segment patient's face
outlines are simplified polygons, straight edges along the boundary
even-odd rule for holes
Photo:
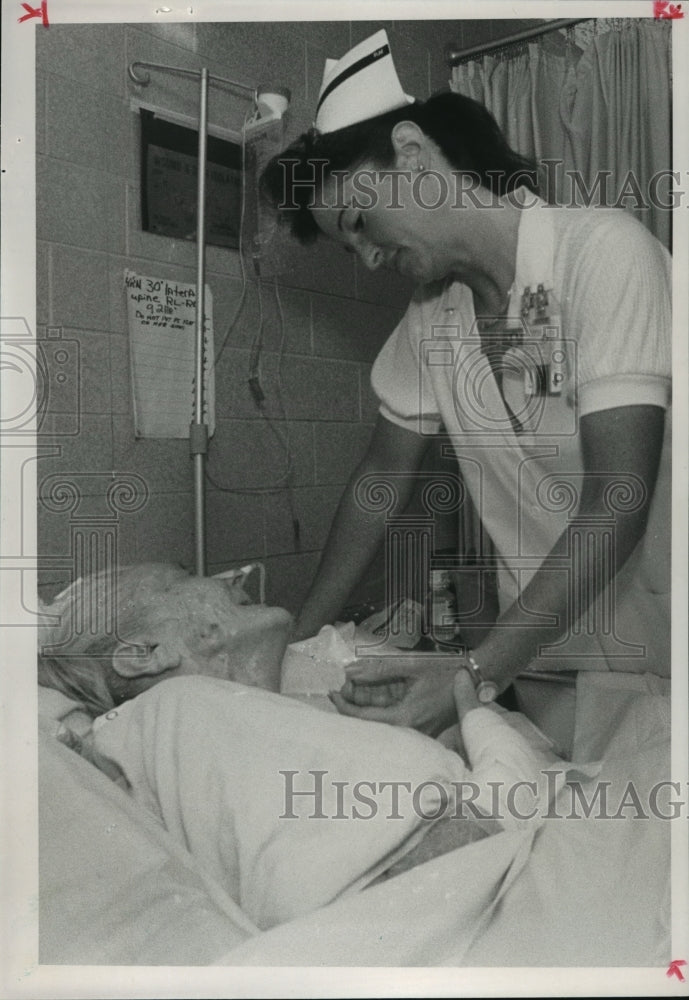
[[[137,590],[138,598],[146,607],[144,634],[129,640],[147,644],[151,651],[152,673],[131,679],[139,691],[172,675],[203,674],[275,690],[279,690],[280,666],[292,617],[283,609],[263,605],[237,604],[237,586],[219,579],[194,577],[181,574],[176,578],[161,579],[153,573],[150,579],[143,579]]]

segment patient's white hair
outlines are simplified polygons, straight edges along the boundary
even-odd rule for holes
[[[50,605],[42,605],[41,610],[44,615],[54,616],[54,623],[39,626],[38,649],[38,681],[40,685],[57,689],[69,697],[83,704],[90,713],[98,715],[108,711],[127,697],[127,692],[112,665],[112,654],[119,643],[139,633],[145,626],[151,599],[169,589],[181,579],[188,577],[187,571],[172,564],[147,563],[104,570],[77,580],[55,597]]]

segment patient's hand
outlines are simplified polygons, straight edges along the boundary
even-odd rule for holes
[[[330,699],[341,714],[413,728],[432,736],[436,736],[456,721],[458,707],[463,715],[478,705],[472,678],[466,669],[462,669],[462,655],[401,653],[362,657],[346,667],[347,680],[340,692],[330,692]]]
[[[378,683],[362,683],[350,679],[345,682],[339,692],[332,692],[331,699],[338,708],[338,702],[345,701],[360,707],[368,707],[385,708],[397,704],[403,700],[408,690],[408,681],[401,679]]]
[[[414,728],[431,736],[436,736],[456,721],[456,712],[453,694],[453,681],[456,668],[452,663],[452,658],[440,655],[434,658],[433,666],[427,663],[412,669],[405,678],[391,673],[374,681],[367,681],[350,676],[340,691],[330,693],[330,698],[340,714],[401,726]]]

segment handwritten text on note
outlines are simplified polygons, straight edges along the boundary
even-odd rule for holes
[[[124,280],[127,303],[135,426],[136,437],[173,438],[187,438],[194,410],[196,285],[142,276],[126,270]],[[213,361],[212,295],[207,285],[205,292],[204,355],[204,420],[211,436],[215,428],[215,399]]]

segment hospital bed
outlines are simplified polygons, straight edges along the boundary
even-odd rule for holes
[[[53,964],[287,966],[666,966],[670,960],[670,823],[654,814],[643,821],[623,809],[617,819],[568,818],[572,798],[561,806],[562,817],[523,829],[499,833],[443,855],[360,892],[345,892],[315,909],[264,929],[219,883],[209,870],[113,779],[59,739],[53,701],[40,726],[40,963]],[[581,761],[601,760],[600,781],[610,783],[610,808],[614,810],[631,781],[646,804],[651,787],[669,777],[669,701],[666,681],[645,674],[622,678],[608,673],[588,673],[578,679],[575,758]],[[318,709],[307,707],[311,720],[323,715]],[[344,829],[341,851],[350,849]]]

